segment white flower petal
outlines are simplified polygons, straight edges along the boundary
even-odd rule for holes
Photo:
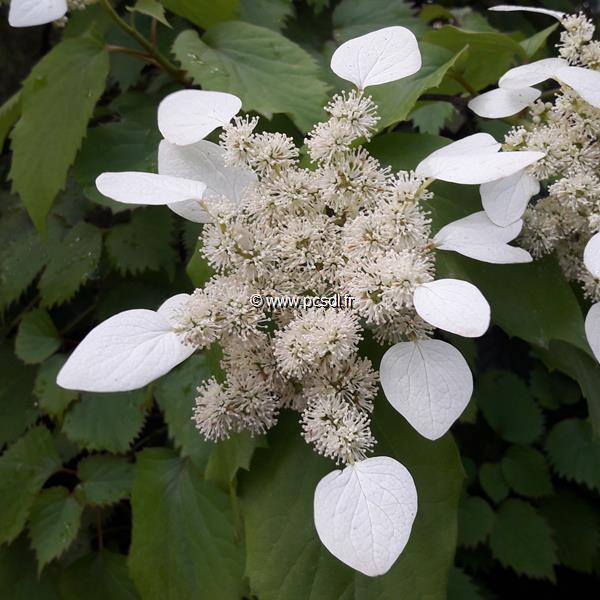
[[[181,293],[171,297],[161,304],[157,311],[158,314],[166,318],[173,327],[176,323],[175,316],[182,305],[189,301],[190,295],[185,293]]]
[[[158,111],[158,127],[165,139],[174,144],[187,145],[200,141],[215,129],[225,125],[240,111],[242,103],[237,96],[228,93],[200,90],[182,90],[168,95],[160,104]]]
[[[585,247],[583,257],[584,263],[589,272],[595,277],[600,278],[600,233],[597,233],[591,237]]]
[[[571,66],[556,70],[556,77],[560,82],[569,86],[582,98],[587,102],[596,108],[600,108],[600,72],[582,67],[569,67]]]
[[[70,356],[58,375],[57,382],[62,388],[94,392],[106,392],[127,391],[140,388],[163,375],[194,353],[194,348],[183,344],[165,316],[153,311],[142,309],[136,309],[119,313],[100,324],[89,333]]]
[[[204,183],[192,180],[141,172],[122,172],[118,173],[108,172],[100,175],[96,180],[97,189],[104,195],[118,202],[130,204],[155,205],[163,205],[190,200],[198,200],[202,199],[206,187]]]
[[[525,109],[541,95],[540,91],[534,88],[526,87],[526,88],[515,90],[510,90],[499,88],[480,95],[470,101],[468,105],[471,110],[481,117],[490,118],[500,118],[513,115]]]
[[[8,20],[11,27],[24,27],[35,26],[45,24],[59,19],[65,15],[67,11],[67,0],[11,0],[10,4]]]
[[[483,133],[476,133],[449,144],[431,153],[419,166],[430,159],[448,157],[472,156],[474,154],[496,154],[501,148],[501,143],[497,142],[491,134]]]
[[[600,362],[600,302],[593,304],[588,313],[585,320],[585,332],[587,340],[592,350],[596,360]]]
[[[400,26],[389,27],[355,38],[344,43],[335,51],[331,59],[331,70],[340,77],[355,84],[360,89],[364,89],[369,86],[395,81],[416,73],[421,67],[421,56],[416,38],[410,30]]]
[[[555,78],[558,70],[568,65],[566,60],[559,58],[547,58],[513,68],[506,72],[501,78],[498,83],[499,87],[505,89],[518,90],[532,86],[551,78]]]
[[[483,210],[448,224],[441,229],[435,236],[434,240],[438,249],[458,252],[463,255],[481,261],[498,264],[506,264],[531,262],[532,258],[528,252],[520,248],[510,246],[506,244],[518,236],[522,227],[522,220],[517,221],[506,227],[499,227],[492,222]]]
[[[438,340],[422,340],[420,341],[399,343],[389,348],[383,357],[379,370],[381,384],[387,400],[421,435],[431,440],[437,439],[444,435],[465,409],[470,399],[473,389],[473,378],[468,365],[458,350],[448,343]]]
[[[479,186],[484,210],[493,223],[499,226],[504,227],[519,220],[522,216],[530,199],[540,191],[540,185],[537,179],[522,170],[514,174]]]
[[[537,13],[543,14],[551,16],[560,21],[564,17],[565,13],[548,9],[516,5],[499,5],[497,6],[491,7],[488,9],[492,11],[505,12],[510,12],[519,11]]]
[[[322,542],[331,553],[342,562],[368,576],[382,575],[389,570],[407,544],[417,511],[417,492],[411,475],[402,464],[389,457],[373,457],[332,472],[325,476],[316,487],[314,498],[314,519],[317,532]]]
[[[479,337],[487,331],[490,321],[490,306],[477,287],[465,281],[453,279],[442,279],[421,285],[416,288],[413,299],[416,312],[427,322],[435,327],[466,337]]]

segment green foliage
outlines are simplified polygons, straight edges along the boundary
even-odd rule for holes
[[[153,18],[164,25],[170,28],[170,25],[165,16],[165,10],[158,0],[137,0],[132,10],[141,14],[144,14]]]
[[[241,0],[240,9],[241,12],[240,16],[241,20],[256,25],[270,28],[276,31],[280,31],[285,27],[287,20],[294,14],[294,8],[291,0]]]
[[[17,356],[26,363],[30,364],[35,363],[40,363],[53,354],[60,346],[61,342],[59,334],[47,311],[43,309],[36,309],[24,316],[20,323],[19,328],[15,342],[15,348]]]
[[[94,505],[105,505],[117,502],[129,496],[133,480],[133,466],[125,458],[108,455],[95,455],[83,459],[78,466],[78,476],[81,480],[80,491],[86,503]]]
[[[488,503],[483,498],[472,496],[463,496],[459,505],[458,518],[458,542],[460,546],[473,547],[485,541],[493,526],[495,517],[495,513]]]
[[[0,148],[2,147],[10,130],[19,119],[21,112],[21,92],[19,91],[12,96],[0,106]]]
[[[450,571],[448,585],[448,600],[481,600],[483,597],[480,591],[469,576],[462,570],[458,568],[454,568]]]
[[[239,8],[240,0],[220,0],[216,2],[212,0],[161,0],[162,4],[170,11],[185,18],[191,22],[203,28],[207,28],[223,21],[228,21],[236,18],[239,12]]]
[[[45,229],[46,216],[58,191],[64,186],[68,169],[72,164],[79,148],[95,105],[103,91],[109,67],[108,53],[101,41],[91,35],[64,41],[56,46],[32,71],[24,85],[21,104],[22,114],[12,133],[13,159],[11,173],[14,191],[18,192],[36,227],[41,230]],[[52,152],[46,151],[49,139],[54,143]]]
[[[499,503],[507,497],[509,490],[507,483],[504,478],[500,464],[488,463],[483,463],[479,472],[479,480],[482,487],[485,492],[495,503]]]
[[[548,466],[542,453],[528,446],[511,446],[503,458],[501,464],[503,474],[510,487],[520,495],[528,497],[537,497],[550,495],[553,491]]]
[[[490,536],[490,546],[494,555],[504,566],[512,568],[517,574],[524,574],[534,578],[541,578],[554,579],[554,571],[553,567],[557,561],[555,547],[551,529],[543,518],[530,504],[520,500],[512,499],[505,501],[500,507],[497,514],[495,523]]]
[[[321,81],[317,64],[306,51],[278,33],[262,27],[242,22],[229,22],[210,28],[200,40],[195,31],[186,31],[178,36],[173,49],[176,56],[195,82],[208,89],[232,93],[240,97],[245,111],[255,110],[270,119],[274,113],[287,114],[301,130],[306,131],[323,116],[322,107],[326,97],[326,85]]]
[[[48,414],[60,420],[64,412],[71,403],[78,398],[78,392],[59,387],[56,383],[56,378],[67,357],[60,355],[54,355],[40,365],[37,373],[33,392],[39,401],[40,407]]]
[[[83,506],[63,487],[52,487],[41,492],[32,507],[29,522],[29,529],[32,546],[35,551],[38,562],[38,570],[41,571],[47,563],[61,555],[72,543],[76,537],[79,529]]]
[[[243,577],[243,553],[237,537],[234,515],[228,496],[211,483],[203,480],[202,475],[190,461],[184,461],[169,449],[147,449],[138,455],[135,480],[132,493],[133,529],[129,561],[131,575],[143,597],[149,600],[161,600],[238,599],[244,595],[245,589]]]

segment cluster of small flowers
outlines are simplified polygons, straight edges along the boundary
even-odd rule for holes
[[[198,289],[179,310],[177,330],[187,342],[201,349],[218,340],[222,348],[225,381],[210,380],[198,389],[195,411],[196,426],[206,438],[217,440],[243,429],[259,435],[273,425],[281,408],[288,407],[300,411],[303,436],[322,454],[344,464],[363,459],[375,444],[370,428],[370,415],[377,389],[377,375],[368,359],[358,356],[358,346],[363,337],[362,327],[369,328],[376,339],[391,343],[428,337],[433,329],[416,314],[411,300],[416,287],[433,279],[434,269],[429,218],[420,203],[431,198],[422,179],[409,172],[392,173],[356,143],[370,138],[378,119],[373,101],[359,91],[336,95],[326,108],[331,118],[315,126],[305,141],[314,169],[303,168],[295,141],[281,133],[255,133],[257,118],[237,118],[222,131],[221,143],[228,166],[253,169],[258,178],[239,205],[214,199],[204,207],[211,217],[202,234],[203,255],[218,274],[202,289]],[[356,297],[355,309],[314,308],[302,311],[283,309],[270,314],[251,305],[250,292],[266,295],[320,295],[342,292]]]
[[[80,11],[85,10],[89,6],[96,3],[99,0],[67,0],[68,11]],[[68,22],[68,16],[66,15],[54,21],[54,25],[58,27],[65,27]]]
[[[539,100],[531,107],[528,124],[513,128],[505,137],[505,148],[540,150],[546,153],[546,157],[530,168],[531,174],[544,183],[547,193],[536,203],[531,205],[525,213],[522,243],[536,258],[555,251],[568,279],[580,281],[587,296],[594,301],[600,299],[600,282],[582,264],[583,249],[592,235],[600,230],[600,146],[598,142],[600,131],[600,109],[593,107],[567,86],[562,85],[553,103]],[[564,27],[558,48],[561,56],[572,65],[600,69],[600,42],[593,40],[594,24],[580,14],[564,16],[561,22]]]

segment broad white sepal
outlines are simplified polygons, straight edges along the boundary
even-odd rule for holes
[[[584,263],[588,271],[595,277],[600,278],[600,233],[597,233],[589,239],[585,247],[583,257]]]
[[[350,40],[342,44],[333,54],[330,65],[333,72],[341,78],[351,82],[362,90],[369,86],[382,84],[398,80],[416,73],[420,69],[422,64],[420,51],[415,36],[409,29],[399,26],[391,26]]]
[[[445,434],[466,408],[473,392],[473,378],[468,365],[458,350],[448,343],[438,340],[421,340],[414,342],[401,342],[389,348],[383,357],[380,367],[380,381],[387,400],[411,425],[420,434],[430,440],[436,440]]]
[[[92,392],[111,392],[128,391],[140,388],[165,374],[193,354],[194,348],[181,342],[181,338],[174,332],[172,322],[173,311],[186,295],[180,294],[163,305],[157,312],[144,309],[129,310],[113,316],[94,328],[83,340],[71,355],[57,376],[57,384],[64,388]]]
[[[501,227],[505,227],[521,219],[530,199],[540,191],[540,184],[536,178],[522,170],[512,175],[480,186],[480,193],[484,210],[492,222]]]
[[[551,78],[556,78],[556,73],[562,68],[568,66],[568,62],[560,58],[549,58],[536,61],[513,68],[506,72],[500,79],[498,84],[500,88],[514,90],[518,90],[532,86]]]
[[[166,96],[160,104],[158,110],[158,127],[165,139],[174,144],[181,145],[187,145],[195,143],[203,139],[215,129],[228,124],[241,108],[243,102],[236,96],[228,93],[200,90],[182,90]]]
[[[449,278],[438,280],[418,286],[414,293],[413,300],[415,309],[421,318],[435,327],[466,337],[478,337],[484,334],[489,327],[491,310],[487,301],[478,288],[468,282]]]
[[[327,474],[317,485],[314,497],[314,518],[316,530],[323,544],[336,558],[356,570],[368,576],[382,575],[390,569],[407,544],[418,507],[416,486],[408,470],[400,462],[388,457],[373,457]]]
[[[534,88],[527,87],[522,89],[512,90],[498,88],[480,95],[471,100],[468,105],[471,110],[478,115],[485,118],[501,118],[513,115],[525,109],[541,95],[540,91]]]
[[[521,219],[505,227],[499,227],[492,222],[483,210],[482,211],[450,223],[445,226],[435,235],[434,240],[437,248],[441,250],[455,251],[465,256],[488,263],[501,264],[528,263],[532,261],[531,255],[524,249],[507,245],[518,236],[523,224]]]
[[[582,98],[591,105],[600,109],[600,72],[594,70],[581,67],[569,67],[559,69],[556,73],[556,77],[560,82],[569,86]]]
[[[50,23],[64,16],[68,10],[67,0],[11,0],[10,4],[8,20],[10,26],[15,27],[27,27],[40,25]]]
[[[585,320],[585,331],[586,337],[596,359],[596,360],[600,362],[600,302],[593,304],[588,313]]]
[[[197,202],[202,199],[207,186],[203,182],[142,172],[107,172],[100,175],[96,180],[96,186],[99,192],[115,201],[128,204],[149,205],[165,205],[193,200]]]
[[[512,12],[516,11],[529,12],[543,14],[550,16],[560,21],[564,17],[565,13],[548,9],[516,5],[499,5],[497,6],[491,7],[488,9],[492,11],[505,12]]]

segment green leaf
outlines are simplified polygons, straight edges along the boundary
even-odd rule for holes
[[[450,25],[446,25],[438,29],[431,29],[423,37],[424,41],[447,49],[453,52],[457,52],[468,46],[469,50],[468,55],[464,56],[464,64],[457,68],[456,76],[467,83],[471,87],[477,91],[497,82],[500,77],[513,65],[516,56],[524,60],[526,56],[525,50],[514,40],[506,34],[493,32],[475,32],[462,30]],[[459,83],[451,82],[444,89],[444,93],[454,93],[465,91],[465,87]]]
[[[145,419],[145,390],[137,390],[132,392],[99,394],[83,393],[80,401],[71,408],[65,417],[62,430],[69,438],[88,450],[105,450],[116,453],[128,451],[131,444],[141,430]]]
[[[513,490],[523,496],[535,498],[552,494],[553,490],[549,470],[544,455],[539,451],[527,446],[511,446],[507,451],[501,462],[502,471],[506,481]]]
[[[577,419],[567,419],[556,424],[546,438],[545,448],[553,468],[561,477],[585,485],[600,492],[600,439],[593,437],[591,426],[589,422]]]
[[[252,457],[256,448],[262,448],[266,447],[266,440],[262,437],[253,437],[247,432],[242,432],[237,434],[233,434],[229,439],[222,441],[216,444],[209,457],[205,472],[205,479],[214,481],[225,488],[234,480],[239,469],[249,470]]]
[[[596,361],[585,353],[569,344],[562,342],[552,342],[547,349],[536,349],[535,352],[546,364],[550,368],[559,370],[577,381],[583,394],[587,401],[588,409],[593,431],[595,437],[600,437],[600,367]]]
[[[306,51],[277,32],[243,22],[227,22],[209,29],[201,40],[195,31],[185,31],[177,37],[173,49],[177,58],[195,82],[207,89],[232,93],[240,97],[245,111],[255,110],[270,119],[274,113],[287,114],[302,131],[306,131],[323,116],[323,107],[327,89],[320,77],[318,65]]]
[[[202,473],[196,469],[190,461],[180,459],[173,451],[166,449],[147,449],[140,453],[136,465],[136,475],[132,495],[133,528],[129,562],[130,572],[144,600],[200,600],[205,599],[226,600],[239,600],[245,593],[243,577],[243,551],[237,541],[233,514],[229,497],[213,484],[202,479]]]
[[[215,447],[213,443],[205,441],[195,427],[192,418],[197,386],[211,375],[204,353],[203,355],[194,355],[188,359],[181,365],[162,378],[157,384],[155,390],[155,398],[164,415],[165,420],[168,426],[169,435],[173,440],[175,445],[184,457],[190,457],[199,469],[205,469],[210,454]]]
[[[490,547],[494,556],[505,567],[511,568],[518,574],[534,578],[546,578],[552,581],[555,579],[553,566],[557,561],[555,547],[552,537],[552,531],[546,522],[531,505],[521,500],[509,499],[501,505],[497,514],[496,521],[490,536]]]
[[[53,487],[42,491],[32,507],[29,522],[29,528],[32,545],[38,559],[38,572],[42,571],[45,565],[62,554],[74,541],[79,530],[83,506],[63,487]]]
[[[436,150],[450,143],[447,138],[428,134],[400,133],[395,132],[377,136],[367,147],[370,153],[379,160],[385,166],[390,166],[394,171],[414,169],[420,161]]]
[[[44,483],[55,471],[61,467],[61,462],[54,446],[49,431],[44,427],[40,426],[31,430],[6,450],[0,459],[0,497],[2,501],[0,505],[0,543],[10,542],[15,539],[24,526],[35,497]]]
[[[528,59],[532,58],[544,45],[551,34],[560,26],[556,23],[526,39],[520,42],[520,44],[524,49]]]
[[[450,572],[448,584],[448,591],[447,600],[482,600],[483,598],[480,591],[469,576],[461,569],[457,567],[453,567]]]
[[[206,259],[201,253],[202,241],[199,239],[196,244],[193,254],[186,267],[186,272],[195,287],[203,287],[215,273],[214,269],[209,264]]]
[[[373,87],[369,92],[378,108],[379,121],[377,127],[382,129],[399,122],[406,120],[421,95],[428,90],[438,87],[448,72],[467,50],[462,48],[455,52],[450,51],[431,44],[420,43],[423,64],[420,70],[415,74],[397,81]]]
[[[58,332],[47,311],[40,309],[35,309],[24,316],[20,323],[15,342],[15,350],[18,357],[26,363],[33,364],[42,362],[53,354],[61,346],[61,340]]]
[[[159,22],[168,27],[171,27],[165,15],[165,10],[158,0],[137,0],[133,8],[129,9],[133,12],[144,14],[155,19]]]
[[[501,438],[509,442],[523,444],[531,443],[539,437],[543,430],[543,420],[541,411],[533,399],[524,381],[510,371],[487,371],[476,381],[475,392],[477,402],[485,419]]]
[[[463,496],[459,505],[458,518],[458,545],[469,547],[474,547],[484,542],[489,534],[493,526],[495,518],[495,513],[488,503],[482,498],[474,496]]]
[[[169,209],[160,207],[133,210],[130,223],[113,226],[106,237],[106,250],[111,261],[122,274],[137,274],[146,270],[156,271],[163,269],[173,278],[178,257],[172,245],[174,234],[174,221],[173,214]]]
[[[0,546],[0,597],[9,600],[60,600],[51,578],[45,573],[38,577],[34,556],[27,543],[25,536],[23,536],[9,546]]]
[[[50,260],[39,282],[39,287],[42,297],[42,306],[51,306],[63,303],[71,299],[78,290],[93,274],[99,264],[102,247],[102,238],[100,230],[89,223],[81,222],[67,232],[64,238],[51,244],[50,249]]]
[[[0,395],[0,447],[16,439],[30,426],[34,423],[40,413],[34,403],[32,392],[32,382],[34,370],[17,359],[8,344],[9,343],[0,344]]]
[[[287,21],[294,13],[294,8],[292,0],[241,0],[241,11],[240,20],[272,29],[276,31],[281,31],[285,26]]]
[[[33,69],[23,85],[22,114],[12,133],[13,162],[10,174],[14,191],[18,192],[34,223],[39,230],[45,230],[46,217],[56,195],[65,183],[68,169],[72,164],[86,131],[88,121],[98,100],[103,92],[109,68],[108,53],[103,42],[90,36],[64,40],[54,47]]]
[[[375,598],[444,598],[448,573],[452,564],[456,540],[456,522],[455,517],[462,480],[462,471],[454,443],[449,435],[435,442],[424,440],[409,427],[384,400],[375,409],[374,434],[378,441],[377,452],[396,458],[403,463],[413,476],[419,496],[419,509],[408,545],[391,570],[383,577],[371,578],[358,574],[332,557],[319,541],[313,523],[313,496],[316,483],[336,466],[315,454],[300,437],[297,418],[290,414],[282,416],[278,425],[269,435],[269,450],[259,450],[253,458],[251,474],[241,477],[242,505],[246,526],[247,564],[246,569],[253,594],[263,600],[282,598],[292,600],[310,598],[325,600],[351,597],[360,600]]]
[[[60,420],[63,414],[70,404],[78,398],[78,392],[73,390],[69,390],[62,388],[56,384],[56,378],[67,358],[63,355],[54,355],[43,363],[39,368],[36,376],[34,388],[34,394],[38,398],[40,407],[48,414]]]
[[[479,473],[479,479],[481,486],[490,499],[492,499],[497,505],[508,496],[509,490],[508,486],[504,478],[500,464],[492,463],[484,463],[481,467]]]
[[[563,493],[544,500],[540,508],[541,513],[553,530],[557,548],[557,552],[560,563],[570,569],[590,574],[594,568],[594,563],[600,544],[600,525],[598,516],[590,504],[584,499],[571,493]]]
[[[411,119],[415,127],[419,132],[437,135],[444,127],[447,121],[458,115],[454,106],[448,102],[436,101],[438,102],[426,102],[422,103],[414,110],[410,114]]]
[[[81,481],[80,488],[86,503],[94,505],[105,505],[117,502],[129,496],[133,480],[133,465],[122,457],[103,455],[95,455],[83,459],[78,466],[78,476]]]
[[[63,570],[60,576],[60,584],[61,600],[80,600],[84,598],[88,600],[137,600],[139,597],[129,576],[125,556],[108,551],[104,549],[97,553],[83,557]]]
[[[333,15],[334,38],[341,43],[358,36],[386,27],[400,25],[408,28],[418,37],[426,29],[422,21],[414,16],[414,12],[409,3],[402,0],[391,2],[387,0],[370,0],[366,2],[362,0],[343,0],[335,8]]]
[[[162,4],[170,11],[180,16],[205,29],[223,21],[227,21],[236,19],[239,13],[239,8],[240,0],[220,0],[216,2],[213,0],[161,0]]]
[[[579,401],[581,394],[576,382],[558,372],[549,372],[539,364],[536,364],[530,374],[530,379],[529,383],[531,391],[534,397],[543,408],[550,410],[557,410],[563,405],[572,405]],[[550,347],[554,346],[553,342]]]
[[[21,114],[21,100],[22,92],[18,91],[0,106],[0,150],[1,150],[9,132],[18,120]]]

